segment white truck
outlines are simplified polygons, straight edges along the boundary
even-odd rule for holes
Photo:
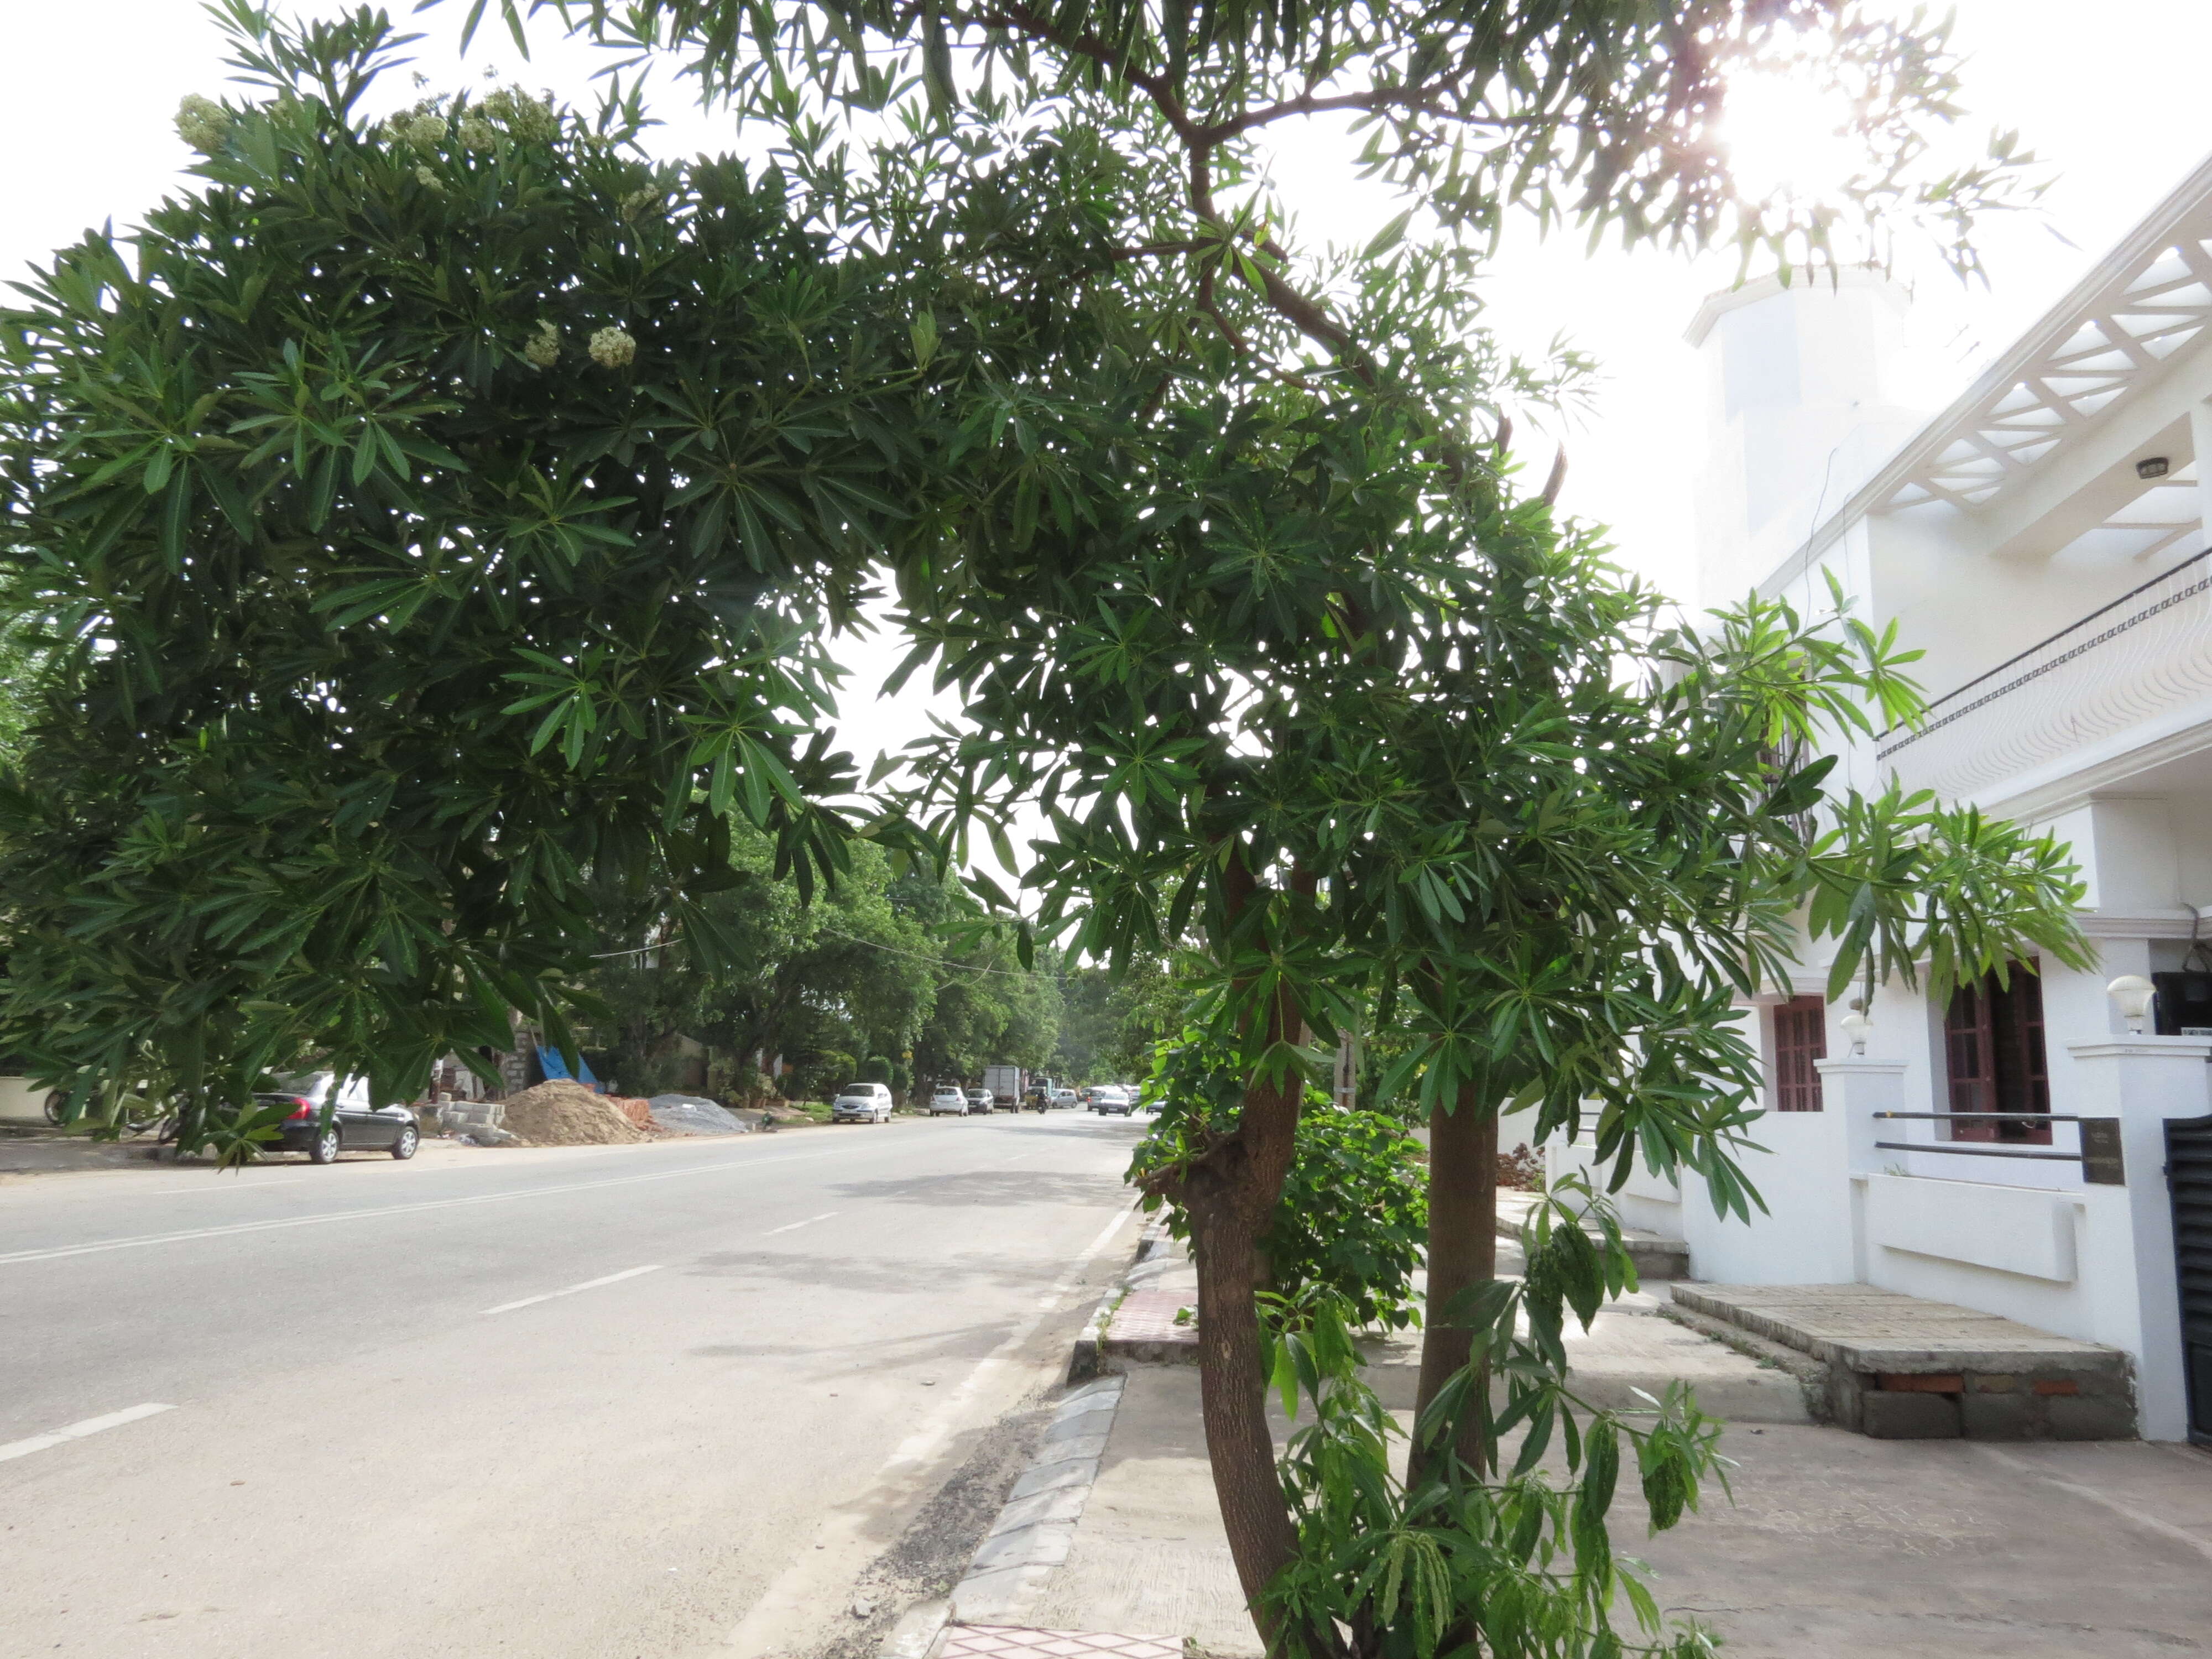
[[[981,1086],[993,1097],[993,1111],[1009,1110],[1018,1112],[1021,1109],[1029,1078],[1024,1069],[1014,1066],[996,1065],[985,1066]]]

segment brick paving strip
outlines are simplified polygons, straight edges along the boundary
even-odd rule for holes
[[[1073,1632],[1003,1626],[976,1625],[951,1626],[937,1650],[936,1659],[1182,1659],[1183,1644],[1180,1637]]]

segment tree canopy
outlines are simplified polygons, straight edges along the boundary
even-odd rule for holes
[[[46,622],[46,669],[27,755],[0,793],[11,902],[7,1034],[44,1074],[78,1079],[87,1098],[149,1077],[198,1101],[243,1104],[259,1071],[313,1047],[404,1098],[444,1049],[504,1042],[510,1006],[567,1041],[562,987],[593,939],[591,879],[654,879],[662,908],[711,952],[717,935],[701,898],[729,881],[732,823],[764,833],[804,893],[844,867],[852,823],[829,804],[856,781],[817,734],[835,672],[822,647],[910,527],[937,419],[903,284],[798,222],[784,178],[726,160],[649,166],[630,143],[641,112],[611,104],[591,123],[518,92],[431,101],[373,127],[356,106],[404,42],[369,11],[293,31],[234,4],[239,58],[261,101],[188,106],[180,125],[204,153],[194,188],[155,210],[127,252],[104,232],[64,252],[0,321],[0,461],[14,607]]]

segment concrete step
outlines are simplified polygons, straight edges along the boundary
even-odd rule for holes
[[[1624,1240],[1640,1280],[1665,1282],[1686,1279],[1690,1273],[1686,1243],[1638,1229],[1623,1229]],[[1524,1220],[1540,1199],[1538,1194],[1511,1191],[1499,1192],[1496,1231],[1501,1239],[1517,1239]],[[1599,1236],[1595,1229],[1584,1229],[1594,1238]]]
[[[2047,1333],[1986,1313],[1863,1285],[1728,1285],[1676,1283],[1671,1297],[1678,1306],[1807,1354],[1826,1368],[1826,1399],[1832,1421],[1876,1438],[2085,1439],[2134,1438],[2136,1420],[2130,1362],[2122,1351]]]

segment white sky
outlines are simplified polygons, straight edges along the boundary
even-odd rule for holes
[[[1907,262],[1899,272],[1917,288],[1927,405],[1937,408],[2050,304],[2212,148],[2203,97],[2204,65],[2212,62],[2212,7],[2195,0],[1957,0],[1958,43],[1970,55],[1963,100],[1966,128],[2015,127],[2050,169],[2040,211],[1990,222],[1980,234],[1990,287],[1966,291],[1939,268]],[[104,219],[125,228],[173,187],[190,157],[171,124],[184,94],[222,92],[221,42],[215,27],[190,0],[0,0],[0,46],[13,73],[0,107],[0,154],[12,158],[0,198],[0,276],[10,277]],[[1565,435],[1571,466],[1563,506],[1613,526],[1620,560],[1685,596],[1694,564],[1690,491],[1704,428],[1700,373],[1682,334],[1702,295],[1732,281],[1735,263],[1724,254],[1695,264],[1660,253],[1586,255],[1571,234],[1545,245],[1510,248],[1489,283],[1490,320],[1510,346],[1537,352],[1558,335],[1598,358],[1603,375],[1593,411]],[[1309,237],[1344,240],[1371,234],[1400,205],[1375,188],[1354,185],[1331,134],[1317,131],[1283,145],[1279,165]],[[452,50],[464,0],[453,0],[415,24],[430,35],[417,49],[435,89],[487,69],[585,101],[592,55],[547,37],[534,64],[522,65],[502,33],[486,28],[463,66]],[[894,653],[860,649],[845,712],[845,738],[863,762],[921,730],[926,704],[911,690],[893,707],[872,696]],[[668,125],[656,148],[678,154],[726,145],[726,127],[702,115],[672,86],[654,106]],[[1551,441],[1530,440],[1527,464],[1541,473]],[[397,106],[415,94],[396,76],[383,101]],[[403,20],[408,0],[387,0]]]

